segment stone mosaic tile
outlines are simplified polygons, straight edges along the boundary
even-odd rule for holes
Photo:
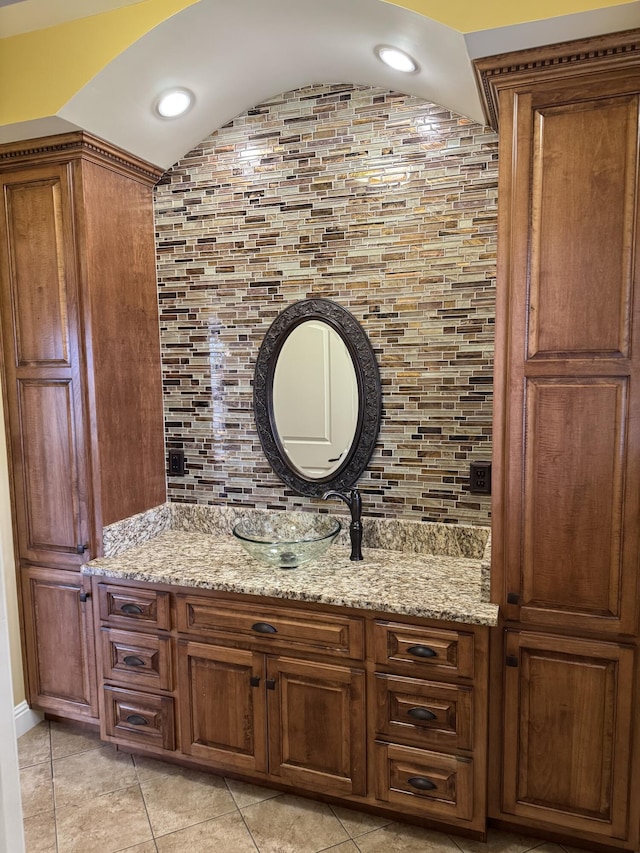
[[[258,346],[275,315],[292,302],[313,296],[334,299],[354,314],[368,333],[380,364],[384,410],[379,440],[360,487],[371,516],[476,525],[488,524],[491,499],[468,494],[468,464],[490,458],[496,237],[497,137],[492,131],[446,109],[403,94],[349,85],[320,85],[289,92],[247,111],[205,140],[164,175],[156,189],[155,208],[167,447],[185,450],[187,475],[168,482],[172,502],[236,504],[265,508],[310,509],[321,502],[293,495],[273,474],[262,452],[253,420],[252,381]]]

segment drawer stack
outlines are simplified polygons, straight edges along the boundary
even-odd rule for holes
[[[484,827],[485,801],[487,634],[470,626],[468,631],[447,630],[436,627],[375,620],[372,627],[372,645],[375,669],[370,675],[369,696],[369,732],[372,756],[371,785],[377,799],[407,813],[475,829]]]
[[[104,712],[101,716],[101,735],[103,739],[126,746],[152,748],[163,751],[175,751],[174,676],[170,633],[171,625],[170,595],[166,592],[98,583],[99,642],[98,651],[101,665]]]

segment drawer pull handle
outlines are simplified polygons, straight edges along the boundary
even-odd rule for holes
[[[149,725],[148,720],[141,715],[137,714],[131,714],[126,717],[126,721],[132,725],[141,726],[145,726]]]
[[[81,603],[86,603],[91,596],[91,593],[83,591],[82,590],[79,594],[79,599]]]
[[[423,645],[415,645],[408,648],[408,653],[417,657],[424,658],[432,658],[438,656],[437,652],[433,648]]]
[[[417,789],[427,791],[436,789],[437,786],[430,780],[424,777],[418,777],[412,777],[407,780],[408,784]]]
[[[128,655],[123,658],[124,663],[128,666],[135,667],[144,667],[146,662],[139,657],[134,655]]]
[[[277,633],[277,629],[273,626],[267,623],[263,622],[257,622],[252,625],[252,630],[259,633],[266,634],[273,634]]]
[[[139,605],[131,603],[127,603],[121,606],[121,612],[128,614],[134,614],[138,615],[143,613],[143,609]]]
[[[408,710],[407,714],[415,719],[423,721],[430,721],[436,719],[436,715],[432,712],[426,708],[422,707],[414,707]]]

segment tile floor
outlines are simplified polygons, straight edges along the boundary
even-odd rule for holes
[[[492,832],[486,845],[348,810],[144,758],[129,756],[101,743],[97,735],[67,724],[43,722],[19,739],[23,810],[27,853],[250,853],[430,853],[524,853],[535,848],[537,853],[579,853],[569,848],[523,836]]]

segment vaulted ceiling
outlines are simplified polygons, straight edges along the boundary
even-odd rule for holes
[[[610,3],[605,0],[531,0],[527,4],[488,0],[478,3],[461,0],[220,0],[67,0],[0,0],[0,141],[15,141],[76,128],[89,131],[165,168],[219,126],[267,97],[310,83],[347,82],[400,90],[440,104],[479,121],[485,121],[471,65],[472,58],[640,26],[640,0]],[[185,86],[195,93],[195,106],[184,117],[169,121],[159,118],[152,109],[158,93],[171,86]],[[381,64],[373,50],[379,44],[390,44],[406,50],[418,61],[419,72],[406,76]]]

